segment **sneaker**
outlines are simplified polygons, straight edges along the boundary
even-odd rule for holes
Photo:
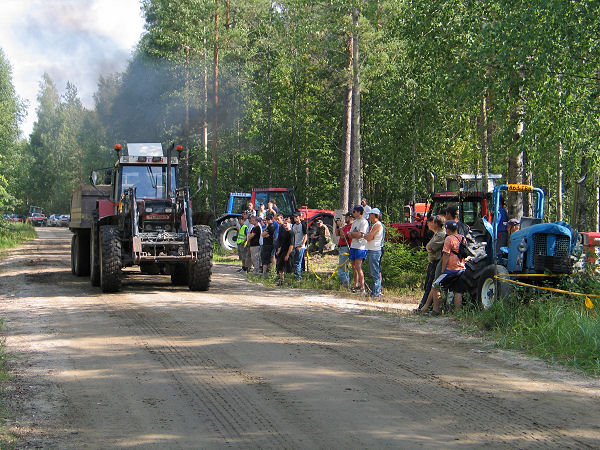
[[[238,273],[240,273],[245,271],[245,269],[243,268],[241,268],[235,271]]]
[[[352,294],[353,293],[357,293],[359,289],[359,287],[355,286],[354,285],[351,289]]]

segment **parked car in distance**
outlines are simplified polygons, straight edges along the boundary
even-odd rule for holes
[[[42,213],[33,213],[26,218],[26,223],[30,223],[34,226],[45,226],[47,222],[47,220],[46,216]]]
[[[13,214],[9,215],[11,216],[9,220],[13,222],[24,222],[24,218],[23,215],[17,214]]]
[[[58,220],[57,225],[62,227],[66,227],[69,225],[70,219],[70,215],[60,215],[59,219]]]
[[[58,226],[58,222],[61,215],[59,214],[53,214],[49,216],[47,222],[47,226]]]

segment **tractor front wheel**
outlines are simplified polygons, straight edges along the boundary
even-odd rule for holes
[[[99,244],[100,254],[100,286],[103,292],[116,292],[120,289],[121,283],[121,243],[119,229],[113,225],[105,225],[100,227],[99,234],[100,240]]]
[[[235,250],[237,247],[236,239],[238,234],[237,226],[238,222],[236,218],[229,218],[222,221],[217,227],[215,231],[215,235],[219,244],[223,249],[228,251]]]
[[[501,279],[495,280],[495,274],[505,275],[509,273],[507,269],[503,266],[493,264],[486,267],[480,275],[477,291],[478,299],[484,309],[489,309],[495,301],[501,301],[510,295],[512,291],[512,284],[504,282]]]
[[[193,227],[194,235],[197,239],[198,247],[198,256],[197,260],[189,264],[188,285],[191,291],[207,291],[209,287],[212,270],[212,258],[213,254],[212,239],[212,233],[210,227],[203,225]]]

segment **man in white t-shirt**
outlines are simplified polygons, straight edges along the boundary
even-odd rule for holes
[[[369,225],[366,219],[363,218],[364,208],[358,205],[353,208],[352,214],[355,219],[348,235],[352,240],[349,252],[349,258],[352,264],[353,272],[353,283],[352,292],[365,292],[364,281],[364,274],[362,270],[362,264],[367,254],[367,241],[364,237],[368,231]]]

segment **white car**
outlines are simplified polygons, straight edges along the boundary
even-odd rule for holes
[[[61,215],[59,214],[53,214],[48,218],[47,225],[48,226],[57,226],[58,222],[59,219]]]
[[[57,222],[57,225],[62,227],[66,227],[69,225],[70,219],[70,215],[60,215],[60,216]]]

